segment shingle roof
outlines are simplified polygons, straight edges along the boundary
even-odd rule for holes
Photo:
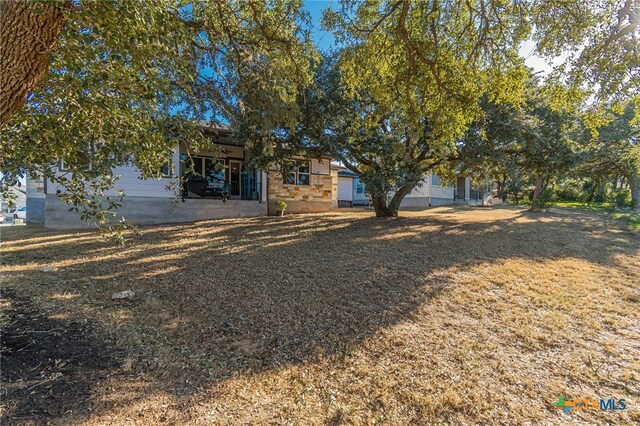
[[[341,170],[338,172],[338,176],[341,177],[346,177],[357,178],[358,176],[358,175],[349,170]]]

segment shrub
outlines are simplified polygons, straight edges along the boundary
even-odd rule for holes
[[[579,201],[582,195],[580,186],[574,181],[570,181],[559,186],[555,191],[555,199],[562,201]]]
[[[287,203],[283,200],[278,200],[275,202],[276,208],[280,211],[285,211],[287,207]]]
[[[610,201],[614,203],[618,207],[628,207],[630,204],[630,190],[620,190],[610,193]]]

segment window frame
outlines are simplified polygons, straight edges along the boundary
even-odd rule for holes
[[[58,168],[58,172],[63,173],[69,172],[72,170],[68,168],[64,162],[61,158],[58,162],[57,166]],[[91,163],[88,161],[86,166],[84,170],[87,171],[92,169]]]
[[[311,161],[309,160],[301,160],[296,162],[294,168],[291,173],[287,176],[283,176],[283,185],[292,186],[311,186],[311,174],[312,176]],[[308,177],[307,183],[300,183],[300,175]],[[304,167],[306,163],[308,170],[308,172],[300,172],[300,167]],[[293,178],[293,182],[291,183],[287,181],[287,177],[290,179]]]
[[[218,187],[222,188],[228,182],[229,178],[229,173],[228,158],[222,158],[204,156],[203,159],[203,175],[207,180],[208,184],[212,187]],[[215,174],[211,173],[211,167],[215,171],[215,164],[221,164],[223,170],[217,170]],[[209,165],[207,165],[207,161],[211,161]],[[206,167],[209,166],[209,169]]]
[[[185,165],[190,163],[193,167],[193,171],[195,175],[202,176],[204,175],[204,157],[196,155],[193,155],[184,160],[181,161],[181,165],[183,169],[181,171],[181,175],[186,176],[192,172],[188,172],[184,169]],[[199,163],[199,165],[196,164]]]
[[[229,161],[238,161],[241,165],[241,169],[244,165],[245,161],[241,159],[233,157],[226,157],[222,158],[218,157],[202,155],[192,155],[190,158],[193,163],[196,175],[205,178],[211,184],[215,183],[212,177],[215,175],[208,173],[207,162],[210,161],[210,166],[216,163],[220,163],[222,166],[222,170],[217,172],[220,174],[215,179],[219,184],[224,185],[230,180],[229,169]],[[181,160],[181,176],[185,178],[188,174],[184,168],[184,164],[188,163],[190,159]]]
[[[175,166],[173,161],[173,157],[172,159],[167,160],[161,167],[160,171],[162,175],[161,178],[173,178],[175,174]],[[166,174],[164,170],[165,166],[167,169],[168,174],[167,172]]]

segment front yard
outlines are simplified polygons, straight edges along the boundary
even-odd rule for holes
[[[612,203],[582,202],[563,202],[559,201],[554,203],[555,206],[567,209],[576,209],[582,211],[586,211],[604,216],[606,218],[623,223],[633,228],[640,230],[640,213],[637,209],[625,208],[621,208]]]
[[[442,207],[420,212],[405,212],[402,218],[379,220],[364,211],[223,220],[145,228],[122,249],[90,232],[56,232],[26,227],[2,229],[2,423],[119,424],[534,424],[598,423],[625,424],[640,422],[640,232],[586,213],[563,211],[539,215],[511,207],[486,208]],[[567,415],[553,405],[561,395],[566,399],[626,399],[625,411],[571,410]],[[136,293],[131,299],[111,300],[112,293],[128,289]]]

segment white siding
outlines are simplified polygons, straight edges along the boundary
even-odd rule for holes
[[[450,187],[431,186],[431,192],[430,196],[433,198],[442,198],[449,199],[453,200],[454,194],[454,188]]]
[[[431,181],[432,183],[430,187],[430,197],[433,198],[449,199],[453,200],[455,188],[451,185],[447,186],[443,183],[441,181],[438,177],[434,175],[430,175]],[[440,183],[435,185],[434,181],[437,183]]]
[[[173,191],[169,191],[166,187],[172,183],[175,179],[171,178],[147,179],[146,180],[140,179],[140,174],[137,168],[130,166],[116,167],[112,173],[120,176],[115,185],[115,190],[110,192],[116,193],[120,189],[124,190],[126,196],[157,197],[169,198],[175,195]],[[178,169],[178,162],[174,158],[174,174]]]
[[[421,181],[419,185],[412,190],[406,197],[410,198],[413,197],[429,197],[430,181],[430,175],[426,175]]]
[[[407,196],[407,198],[418,197],[447,198],[453,199],[454,193],[454,187],[445,187],[438,185],[434,185],[432,175],[428,174],[421,180],[421,185],[413,189]]]
[[[113,176],[120,176],[115,185],[114,189],[107,192],[108,195],[116,195],[119,190],[124,190],[126,196],[156,197],[167,198],[172,198],[175,194],[165,188],[175,180],[172,178],[146,179],[147,180],[140,179],[140,174],[137,168],[133,166],[120,166],[113,169]],[[172,158],[174,174],[179,172],[179,157],[178,150],[175,148]],[[50,180],[47,185],[47,194],[56,194],[58,190],[64,189]],[[61,175],[66,172],[57,171],[57,175]]]

